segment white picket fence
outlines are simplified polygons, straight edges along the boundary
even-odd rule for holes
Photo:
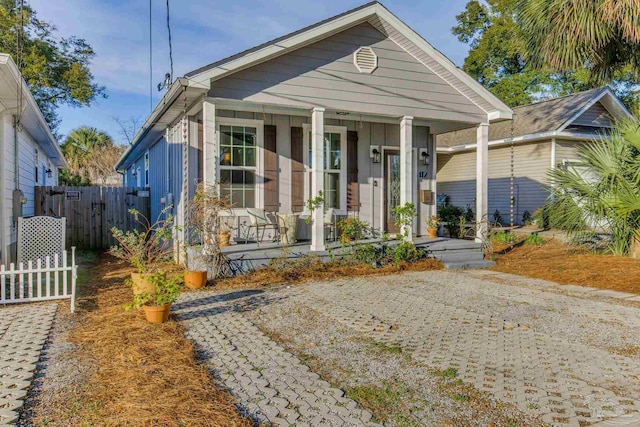
[[[77,274],[77,266],[75,262],[75,247],[71,248],[71,263],[68,262],[68,254],[66,250],[62,251],[62,261],[57,254],[33,261],[21,262],[17,265],[11,263],[8,270],[4,265],[0,266],[0,304],[31,302],[64,299],[71,299],[71,313],[75,308],[75,293]]]

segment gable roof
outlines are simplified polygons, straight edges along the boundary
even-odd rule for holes
[[[211,87],[211,82],[322,40],[362,23],[367,22],[393,41],[486,113],[489,121],[510,119],[513,113],[511,109],[432,46],[417,33],[395,16],[378,1],[372,1],[356,8],[283,36],[189,72],[182,78],[175,81],[141,128],[130,147],[123,155],[116,166],[117,171],[128,168],[140,155],[160,137],[167,123],[171,123],[179,116],[181,109],[176,110],[172,106],[181,94],[185,93],[190,102],[207,93]]]
[[[0,90],[0,109],[18,109],[18,103],[16,99],[16,94],[21,87],[24,102],[23,111],[20,118],[20,123],[38,145],[47,155],[56,167],[61,168],[68,166],[58,143],[35,100],[26,82],[20,73],[19,69],[9,54],[4,53],[0,53],[0,82],[2,86]]]
[[[514,108],[514,119],[492,124],[489,128],[489,141],[496,141],[511,138],[513,124],[513,137],[517,138],[536,134],[547,133],[551,134],[556,132],[571,131],[570,126],[588,110],[599,102],[613,118],[631,117],[631,115],[618,98],[611,91],[608,87],[601,87],[569,95]],[[476,128],[470,128],[436,135],[437,147],[455,147],[476,143]],[[576,126],[584,134],[597,134],[599,129],[585,127],[581,129]]]
[[[490,120],[499,120],[510,119],[512,114],[511,109],[437,50],[416,32],[395,16],[378,1],[373,1],[351,10],[223,59],[190,72],[185,75],[191,83],[200,87],[210,84],[211,80],[217,80],[232,74],[321,40],[364,22],[368,22],[384,35],[388,37],[414,57],[422,64],[444,80],[486,113]]]

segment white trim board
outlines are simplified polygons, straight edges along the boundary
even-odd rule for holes
[[[563,132],[548,132],[526,135],[514,138],[513,141],[516,144],[521,144],[546,140],[555,138],[560,139],[576,141],[586,141],[608,139],[608,137],[603,135],[582,134]],[[437,153],[442,153],[442,154],[462,152],[478,148],[476,143],[471,144],[468,144],[450,147],[437,147]],[[508,138],[497,140],[489,141],[489,147],[507,145],[511,143],[511,139]]]

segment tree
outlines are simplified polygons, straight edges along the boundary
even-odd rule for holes
[[[119,125],[120,129],[119,133],[122,138],[130,145],[132,144],[135,137],[137,133],[140,129],[142,124],[142,120],[138,117],[131,117],[128,119],[122,119],[118,116],[114,116],[113,118],[115,122]]]
[[[103,185],[117,182],[118,180],[114,170],[115,165],[124,151],[124,147],[116,145],[108,134],[91,127],[83,126],[72,131],[61,146],[62,151],[69,165],[69,172],[87,179],[91,182]]]
[[[22,74],[51,129],[55,132],[60,122],[56,109],[61,105],[70,105],[75,107],[90,106],[98,97],[106,97],[104,88],[95,82],[89,66],[96,53],[85,40],[76,37],[64,38],[56,37],[56,27],[50,23],[38,19],[35,10],[26,5],[21,9],[16,7],[14,0],[0,0],[0,51],[12,54],[14,60],[21,68]],[[17,40],[22,40],[22,58],[16,56]]]
[[[618,123],[610,138],[592,142],[581,146],[578,150],[579,160],[563,168],[556,168],[549,171],[551,187],[553,197],[542,209],[542,216],[548,219],[549,225],[563,229],[574,235],[581,233],[595,226],[602,226],[613,234],[609,248],[612,252],[620,255],[630,252],[636,257],[640,256],[640,124],[634,120]]]
[[[640,0],[519,0],[519,13],[525,34],[529,52],[536,52],[530,58],[531,63],[537,67],[551,67],[555,70],[562,71],[587,67],[593,79],[601,83],[606,83],[623,75],[629,74],[637,79],[640,74]]]
[[[559,71],[532,63],[535,50],[530,50],[528,31],[523,28],[519,11],[519,0],[487,0],[485,4],[477,0],[470,0],[467,4],[465,10],[456,17],[458,24],[452,30],[459,40],[470,45],[470,51],[464,62],[464,70],[486,87],[494,94],[510,106],[517,106],[552,97],[561,96],[596,87],[603,83],[593,79],[590,70],[583,66],[571,68]],[[636,97],[633,92],[631,75],[620,74],[606,83],[610,83],[612,88],[625,102],[632,103]]]

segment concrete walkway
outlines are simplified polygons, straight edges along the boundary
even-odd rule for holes
[[[555,426],[640,426],[640,359],[634,352],[640,349],[640,309],[623,303],[612,294],[580,291],[530,279],[489,272],[454,272],[436,271],[357,279],[348,279],[273,290],[262,293],[190,293],[176,308],[190,336],[212,361],[221,380],[236,393],[249,412],[280,425],[291,423],[317,425],[316,420],[343,425],[366,424],[370,416],[323,381],[254,326],[243,312],[275,304],[284,299],[306,306],[368,338],[390,345],[399,346],[418,363],[441,369],[455,368],[461,379],[490,394],[496,399],[516,405],[520,410],[538,415],[546,422]]]
[[[55,315],[57,304],[53,303],[35,305],[27,304],[8,306],[0,308],[0,425],[13,425],[18,417],[32,380],[43,347],[50,331]]]

